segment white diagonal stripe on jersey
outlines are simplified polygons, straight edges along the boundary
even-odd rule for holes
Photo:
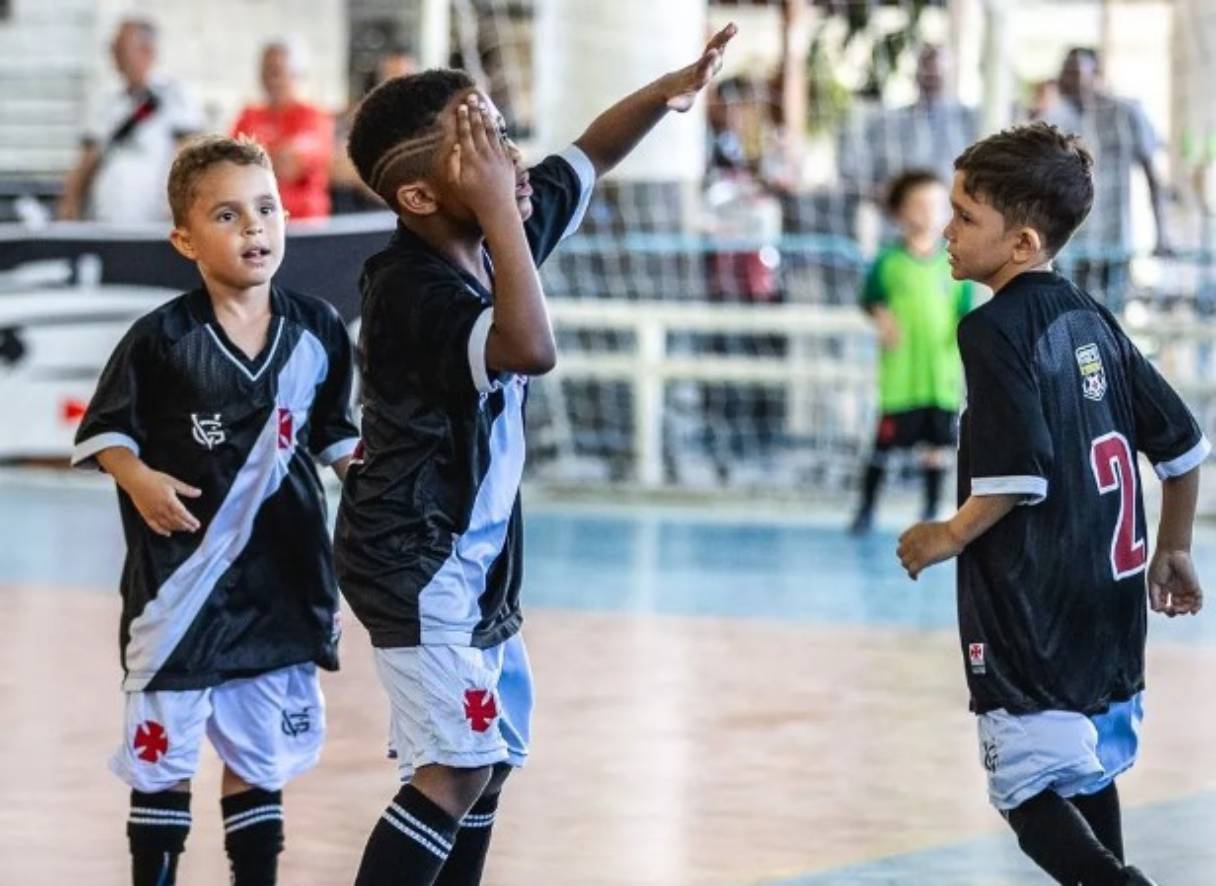
[[[173,572],[130,625],[125,660],[128,674],[122,686],[125,691],[142,691],[171,656],[224,573],[239,558],[251,535],[261,504],[277,490],[287,475],[294,447],[278,450],[278,406],[273,409],[195,551]],[[303,409],[310,406],[317,385],[327,372],[328,360],[323,344],[310,332],[304,331],[279,375],[275,404],[288,404]],[[300,427],[307,416],[293,413],[294,426]]]
[[[408,838],[421,845],[442,860],[447,860],[451,850],[445,851],[412,827],[396,818],[387,808],[381,816],[385,821],[398,830]]]
[[[486,575],[503,548],[522,475],[525,456],[523,417],[524,382],[512,379],[502,387],[503,407],[491,426],[489,439],[490,463],[478,487],[465,532],[457,538],[448,557],[420,592],[418,602],[422,644],[469,645],[474,630],[481,619],[480,598],[485,589]]]
[[[268,804],[261,806],[255,807],[245,811],[228,816],[223,820],[225,824],[232,824],[249,817],[267,812],[274,811],[282,813],[283,807],[281,804]]]
[[[477,829],[490,827],[494,823],[495,817],[493,814],[488,816],[466,816],[461,823],[461,828],[470,828]]]
[[[235,824],[225,824],[225,833],[232,833],[257,824],[267,821],[277,820],[282,821],[284,817],[281,808],[278,812],[270,813],[247,819]]]
[[[396,813],[402,821],[422,831],[446,851],[450,852],[452,848],[451,840],[438,832],[394,802],[389,805],[389,810]]]

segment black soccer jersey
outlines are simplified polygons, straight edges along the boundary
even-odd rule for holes
[[[519,489],[525,454],[523,424],[527,377],[487,371],[484,348],[493,319],[493,295],[473,277],[461,271],[402,226],[385,250],[367,261],[362,282],[362,323],[359,346],[363,404],[361,453],[346,478],[335,533],[335,552],[342,590],[376,646],[461,645],[486,648],[505,640],[519,629],[522,539]],[[541,264],[563,237],[577,229],[594,183],[594,167],[578,148],[573,146],[530,169],[533,212],[524,229],[536,264]]]
[[[331,305],[275,287],[271,294],[272,317],[264,351],[253,361],[226,338],[205,291],[199,289],[172,300],[137,321],[111,356],[77,434],[73,465],[96,466],[95,454],[114,445],[128,447],[149,466],[201,489],[201,498],[183,500],[202,525],[197,532],[161,537],[148,528],[125,492],[118,493],[127,551],[121,582],[123,598],[120,636],[126,691],[196,689],[310,660],[327,669],[337,668],[337,596],[323,490],[312,458],[328,464],[354,452],[358,434],[350,418],[351,350],[345,327]]]
[[[1107,311],[1065,279],[1047,271],[1020,274],[989,302],[964,318],[957,333],[967,381],[967,405],[962,418],[959,460],[959,496],[1011,493],[1024,496],[1022,504],[964,550],[958,561],[959,624],[972,708],[979,713],[1002,707],[1014,713],[1059,709],[1093,714],[1143,688],[1148,544],[1136,453],[1146,454],[1162,479],[1183,474],[1200,464],[1211,448],[1182,400],[1134,346]]]

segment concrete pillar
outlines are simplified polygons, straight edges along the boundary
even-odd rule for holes
[[[555,150],[577,137],[600,111],[664,73],[695,61],[706,43],[706,0],[540,0],[537,6],[534,39],[536,120],[539,152]],[[669,114],[651,137],[644,141],[614,173],[621,179],[660,181],[699,181],[704,167],[705,139],[704,100],[686,114]]]

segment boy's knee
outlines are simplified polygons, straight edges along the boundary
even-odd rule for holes
[[[467,811],[487,790],[495,773],[495,768],[488,766],[469,769],[433,764],[418,768],[408,783],[458,821]]]
[[[496,794],[500,792],[514,768],[509,763],[498,763],[493,766],[491,776],[487,784],[482,793],[482,797]]]

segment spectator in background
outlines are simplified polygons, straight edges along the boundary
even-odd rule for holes
[[[1077,47],[1067,52],[1058,80],[1059,99],[1040,118],[1066,132],[1079,134],[1094,156],[1095,199],[1089,217],[1072,238],[1061,257],[1078,286],[1102,298],[1113,312],[1121,310],[1126,296],[1133,245],[1131,225],[1131,174],[1134,164],[1142,168],[1147,180],[1156,230],[1156,254],[1167,254],[1171,251],[1164,223],[1163,190],[1152,159],[1158,143],[1152,126],[1139,103],[1109,95],[1101,86],[1098,54],[1091,48]]]
[[[176,151],[183,139],[201,131],[205,125],[201,108],[181,87],[154,72],[157,52],[157,30],[151,22],[137,17],[121,21],[111,45],[114,64],[125,84],[119,92],[107,97],[91,115],[83,136],[80,157],[66,178],[56,214],[63,219],[91,219],[108,223],[143,223],[169,220],[169,208],[164,186]]]
[[[245,107],[232,128],[232,136],[245,134],[260,142],[270,155],[284,207],[293,219],[327,217],[330,212],[328,181],[334,126],[332,117],[327,111],[306,102],[299,95],[299,79],[303,68],[302,51],[285,41],[275,41],[264,46],[261,63],[261,79],[267,100],[267,104]]]
[[[916,103],[900,108],[878,108],[859,115],[842,129],[838,145],[838,172],[847,192],[877,202],[881,201],[886,184],[902,172],[912,168],[933,170],[944,182],[953,180],[953,159],[978,138],[979,118],[975,110],[946,95],[946,86],[951,64],[948,51],[936,45],[925,45],[917,56],[916,79],[919,95]]]
[[[334,146],[329,173],[332,212],[341,213],[382,210],[386,207],[383,201],[369,188],[364,184],[348,155],[346,146],[350,130],[358,104],[357,100],[336,120]],[[378,57],[375,69],[367,78],[360,97],[387,80],[415,73],[419,69],[415,56],[402,46],[390,46]]]

